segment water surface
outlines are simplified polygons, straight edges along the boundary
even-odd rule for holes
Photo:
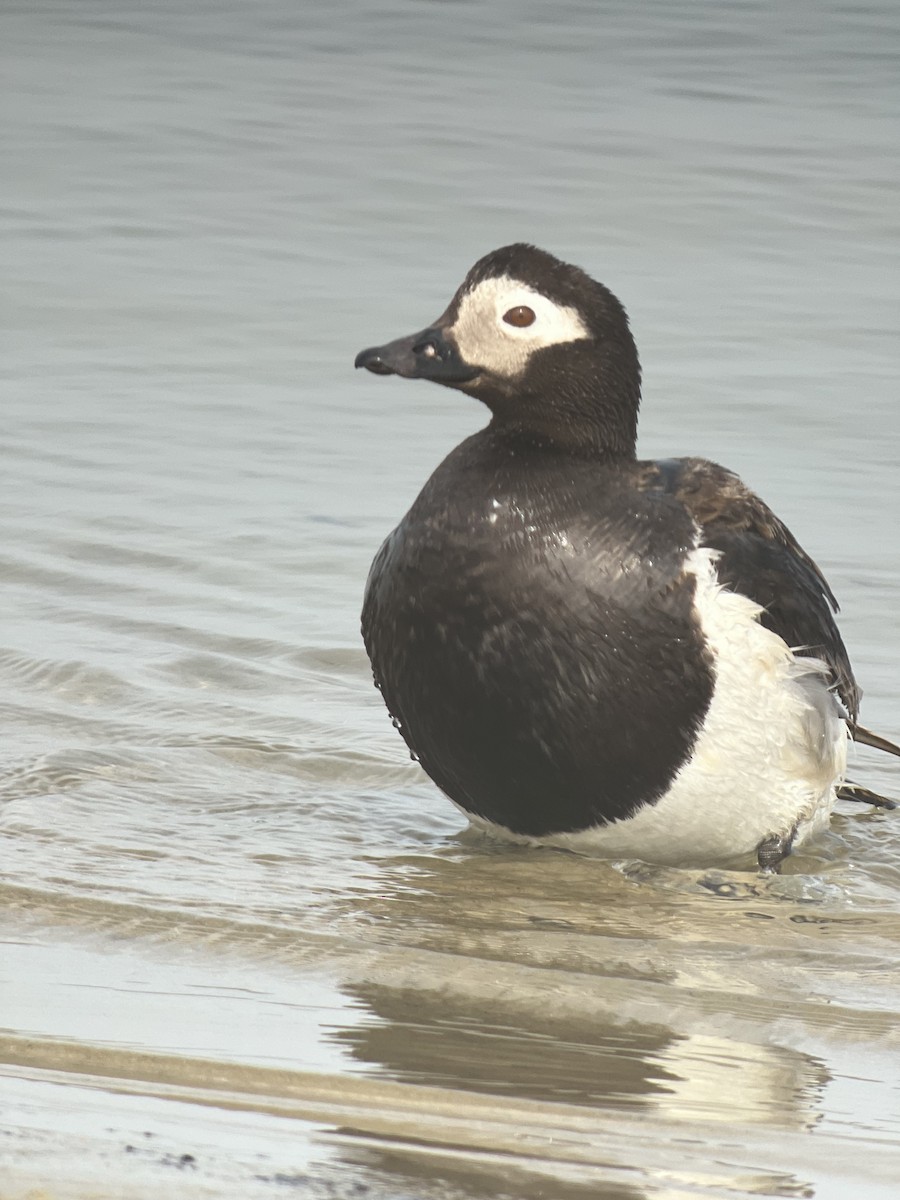
[[[644,454],[702,453],[737,469],[782,515],[832,580],[871,727],[900,734],[897,343],[897,11],[893,5],[653,3],[468,3],[192,3],[8,3],[2,54],[8,93],[2,194],[8,312],[3,365],[2,936],[0,999],[5,1197],[43,1185],[52,1196],[593,1197],[891,1197],[900,1167],[900,829],[895,816],[850,809],[780,877],[666,870],[493,846],[474,837],[406,755],[373,688],[357,629],[362,588],[370,558],[440,457],[486,418],[476,404],[452,393],[353,373],[358,348],[419,328],[441,311],[470,263],[493,246],[526,238],[580,263],[615,289],[629,309],[645,367]],[[853,773],[874,788],[898,791],[897,767],[860,752]]]

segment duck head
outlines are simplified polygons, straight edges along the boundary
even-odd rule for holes
[[[444,313],[422,332],[361,351],[354,364],[377,374],[430,380],[462,391],[484,402],[493,413],[492,430],[606,457],[633,457],[640,395],[640,365],[625,311],[613,293],[579,269],[533,246],[521,243],[495,250],[474,264]]]

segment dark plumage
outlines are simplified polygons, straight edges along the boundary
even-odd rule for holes
[[[756,848],[766,866],[826,820],[842,778],[845,729],[826,684],[832,682],[855,729],[860,695],[835,619],[836,602],[821,572],[781,521],[731,471],[697,458],[641,462],[634,457],[641,371],[624,309],[610,291],[582,271],[528,245],[512,245],[489,254],[472,268],[444,315],[421,333],[360,353],[356,363],[376,373],[431,379],[478,397],[492,412],[490,424],[449,454],[376,556],[368,581],[361,625],[376,680],[407,744],[434,781],[469,815],[517,836],[568,843],[584,832],[600,849],[674,861],[735,856]],[[786,648],[802,647],[826,666],[797,659]],[[719,585],[762,606],[728,602]],[[759,760],[759,782],[745,779]]]

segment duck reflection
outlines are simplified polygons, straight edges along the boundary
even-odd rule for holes
[[[330,1034],[353,1058],[401,1081],[554,1104],[565,1103],[623,1113],[652,1112],[664,1120],[766,1124],[806,1130],[817,1122],[829,1073],[820,1059],[778,1043],[773,1023],[807,998],[802,979],[789,980],[782,960],[796,934],[787,904],[765,896],[753,882],[744,895],[730,887],[710,888],[708,879],[683,877],[676,891],[642,878],[638,883],[606,864],[548,852],[496,853],[489,849],[482,853],[408,858],[388,868],[377,896],[367,898],[364,915],[371,939],[364,976],[342,986],[368,1018]]]

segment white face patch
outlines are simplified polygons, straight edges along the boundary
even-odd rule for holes
[[[504,276],[485,280],[463,296],[456,321],[451,331],[464,361],[473,366],[484,368],[497,376],[509,379],[522,375],[533,352],[548,346],[587,339],[591,336],[575,308],[560,305],[516,279]],[[525,308],[535,315],[530,324],[515,324],[503,319],[506,314]]]

